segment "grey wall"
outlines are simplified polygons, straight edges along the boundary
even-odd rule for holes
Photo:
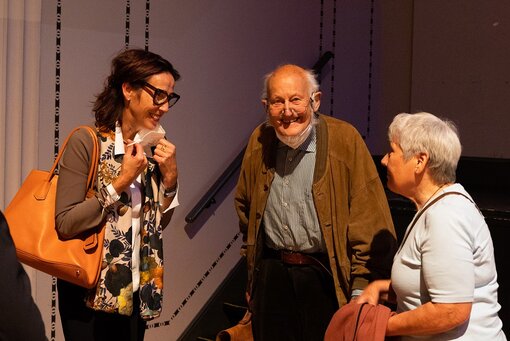
[[[463,155],[502,158],[510,158],[508,131],[510,124],[508,112],[510,105],[510,69],[507,64],[510,59],[510,5],[508,1],[492,0],[479,1],[475,0],[453,0],[447,1],[434,0],[430,1],[415,1],[413,38],[412,110],[425,110],[439,113],[454,120],[458,124],[464,149]]]
[[[289,62],[311,67],[323,51],[332,50],[336,56],[324,69],[321,85],[323,92],[322,111],[353,123],[366,138],[367,143],[374,155],[387,151],[386,129],[393,116],[402,111],[428,110],[451,118],[459,124],[465,149],[463,155],[510,157],[504,133],[510,122],[504,113],[508,99],[508,70],[503,63],[508,60],[509,6],[504,0],[411,1],[407,0],[364,1],[355,0],[291,1],[262,0],[258,1],[240,0],[206,1],[202,0],[150,0],[149,48],[171,60],[184,77],[175,86],[182,99],[162,120],[169,139],[177,145],[181,204],[165,233],[165,299],[163,316],[154,322],[147,333],[147,340],[162,339],[177,340],[239,258],[240,237],[236,239],[237,225],[231,194],[235,179],[230,182],[214,203],[194,224],[187,224],[183,218],[244,146],[252,129],[265,118],[259,99],[262,76],[279,64]],[[60,105],[60,135],[62,140],[74,126],[92,122],[91,105],[109,71],[109,60],[124,47],[126,0],[67,0],[62,2]],[[51,163],[54,145],[56,25],[57,1],[43,0],[39,166],[47,169]],[[130,46],[144,47],[145,1],[131,1]],[[37,274],[35,297],[42,311],[50,336],[51,324],[51,281],[46,275]],[[54,334],[62,341],[59,322],[57,318]]]

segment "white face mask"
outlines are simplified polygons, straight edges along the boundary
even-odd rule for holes
[[[165,131],[162,127],[162,126],[158,124],[158,126],[154,129],[152,130],[142,129],[135,135],[133,143],[139,143],[144,147],[151,147],[157,145],[158,141],[164,137],[165,135]]]
[[[311,120],[309,124],[302,132],[297,135],[293,136],[286,136],[279,134],[277,130],[275,129],[276,136],[277,136],[280,141],[288,146],[293,149],[297,148],[307,139],[311,132],[313,127],[312,120]]]

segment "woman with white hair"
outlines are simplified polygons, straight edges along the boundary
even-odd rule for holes
[[[371,282],[356,302],[376,305],[383,300],[397,301],[397,313],[388,320],[386,336],[402,336],[402,340],[426,339],[437,340],[506,340],[498,313],[500,307],[497,296],[498,287],[492,240],[485,220],[471,197],[461,185],[455,182],[455,172],[461,152],[461,146],[455,126],[449,121],[441,119],[429,113],[422,112],[414,114],[400,114],[395,117],[389,128],[391,151],[384,156],[382,163],[387,169],[387,183],[390,190],[413,201],[417,208],[417,213],[407,229],[392,266],[391,279]]]

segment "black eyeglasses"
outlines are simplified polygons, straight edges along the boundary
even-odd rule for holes
[[[150,84],[146,82],[142,82],[142,87],[146,92],[152,96],[154,105],[159,106],[160,106],[168,102],[168,106],[169,108],[176,104],[180,97],[177,93],[169,93],[164,90],[157,88]],[[153,91],[152,93],[147,90],[147,88],[151,89]]]

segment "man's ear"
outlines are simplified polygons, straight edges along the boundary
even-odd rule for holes
[[[322,92],[318,91],[314,93],[313,93],[311,97],[312,102],[312,106],[313,112],[318,112],[320,105],[321,93]]]
[[[267,99],[263,99],[261,100],[263,107],[264,105],[264,109],[266,113],[268,110],[268,101]]]

